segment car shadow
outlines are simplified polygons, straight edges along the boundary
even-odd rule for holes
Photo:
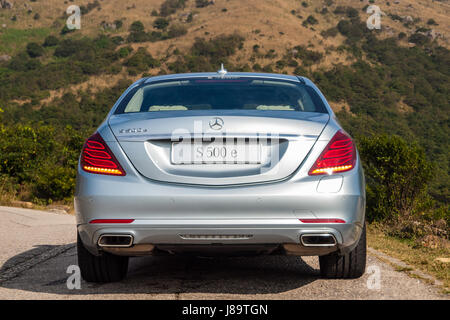
[[[66,272],[69,266],[78,264],[75,244],[61,246],[42,246],[19,254],[6,261],[0,269],[0,288],[16,289],[25,291],[66,295],[81,295],[138,294],[155,295],[164,298],[165,294],[197,293],[210,294],[276,294],[299,288],[319,279],[319,271],[316,257],[309,257],[305,259],[299,257],[278,255],[246,257],[207,257],[185,256],[150,256],[130,259],[127,278],[119,282],[102,284],[81,282],[81,289],[70,290],[67,286],[67,279],[72,275]],[[62,253],[21,271],[20,266],[27,263],[31,257],[40,256],[35,252],[44,252],[61,248]],[[5,280],[4,275],[10,273],[18,266],[20,272],[14,277]],[[68,248],[65,252],[63,247]]]

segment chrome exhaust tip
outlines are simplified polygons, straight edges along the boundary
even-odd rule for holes
[[[337,243],[336,238],[331,234],[302,234],[300,238],[301,244],[306,247],[331,247],[336,245]]]
[[[115,248],[113,247],[120,248],[131,247],[133,243],[133,239],[134,240],[132,235],[120,234],[104,234],[99,237],[98,242],[97,242],[99,247],[106,247]]]

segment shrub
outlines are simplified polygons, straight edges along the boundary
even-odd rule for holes
[[[358,19],[353,19],[349,20],[342,20],[338,22],[337,28],[340,33],[348,38],[347,40],[351,43],[357,42],[358,41],[362,39],[367,32],[367,27]]]
[[[420,33],[413,33],[408,39],[409,42],[414,43],[417,45],[421,45],[422,46],[428,44],[430,41],[430,39],[426,36]]]
[[[80,6],[80,11],[82,15],[88,14],[91,11],[96,8],[100,8],[100,4],[98,0],[93,1],[95,2],[89,3],[85,6],[83,5]]]
[[[335,27],[331,27],[333,28],[330,28],[321,32],[321,35],[325,38],[331,37],[335,37],[338,34],[339,30]]]
[[[176,12],[177,9],[180,9],[185,7],[185,4],[186,0],[165,0],[161,5],[160,10],[160,14],[163,18],[164,17],[168,16]]]
[[[77,29],[70,29],[67,27],[67,23],[66,25],[65,23],[60,33],[62,35],[64,35],[68,33],[74,32]]]
[[[153,68],[160,66],[160,62],[156,59],[152,57],[152,56],[146,49],[141,47],[137,50],[138,51],[123,64],[128,67],[128,72],[132,75],[136,75],[145,71],[148,71],[148,69]]]
[[[127,39],[129,43],[130,42],[144,42],[149,41],[149,36],[145,31],[144,24],[140,21],[134,21],[131,25],[129,29],[130,33]]]
[[[303,26],[314,25],[318,24],[318,20],[313,16],[311,15],[310,14],[302,24]]]
[[[115,20],[114,23],[116,27],[116,29],[120,29],[123,25],[123,21],[121,20]]]
[[[52,35],[45,37],[45,39],[43,45],[45,47],[51,47],[56,46],[59,42],[58,38]]]
[[[34,42],[31,42],[27,44],[26,50],[29,56],[33,58],[42,56],[44,54],[44,50],[41,45],[38,44]]]
[[[367,204],[367,217],[369,221],[380,220],[388,220],[398,216],[416,213],[416,209],[420,204],[429,183],[433,176],[433,167],[426,159],[424,150],[416,144],[409,144],[404,140],[398,136],[379,135],[371,137],[362,137],[359,141],[359,150],[363,164],[367,184],[366,188]]]
[[[321,52],[319,52],[307,49],[305,46],[300,45],[293,48],[297,51],[294,55],[295,58],[300,59],[302,60],[302,64],[305,66],[309,66],[316,63],[320,62],[321,59],[322,61],[323,55]]]
[[[207,57],[211,62],[213,64],[219,66],[223,59],[235,53],[236,49],[242,47],[244,39],[243,37],[237,34],[227,35],[222,35],[208,41],[201,38],[197,38],[194,43],[191,49],[191,53],[194,55]]]
[[[10,204],[11,201],[15,198],[17,191],[17,184],[15,181],[15,179],[5,174],[0,174],[0,204]]]
[[[187,28],[184,26],[180,24],[175,24],[171,25],[168,32],[168,36],[171,38],[173,38],[185,35],[186,33],[187,35]]]
[[[203,8],[208,6],[214,3],[215,2],[213,2],[209,0],[196,0],[195,3],[196,7],[199,8]]]
[[[134,21],[130,26],[129,31],[132,33],[144,32],[145,30],[145,28],[142,22],[140,21]]]
[[[167,19],[160,17],[153,22],[153,27],[157,29],[164,30],[166,29],[169,24],[169,21]]]
[[[252,66],[252,68],[253,70],[257,72],[263,71],[262,70],[262,68],[260,64],[256,63]]]
[[[294,73],[295,75],[306,76],[308,74],[307,70],[300,66],[299,66],[295,68]]]
[[[133,51],[132,47],[128,46],[127,47],[123,47],[118,50],[118,54],[120,58],[122,58],[126,57]]]
[[[351,18],[355,18],[359,16],[359,14],[358,10],[352,7],[346,6],[337,6],[335,10],[334,11],[335,14],[344,14],[348,17]],[[364,13],[366,9],[363,9]]]
[[[119,45],[123,43],[124,43],[124,38],[120,36],[113,36],[111,39],[111,40],[115,45]]]

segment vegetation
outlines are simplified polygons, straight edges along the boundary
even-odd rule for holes
[[[169,24],[169,21],[167,19],[160,17],[156,19],[153,24],[153,27],[157,29],[165,30]]]
[[[450,283],[450,275],[448,263],[439,260],[449,256],[450,252],[448,247],[438,245],[425,242],[422,240],[400,239],[385,234],[384,225],[374,224],[370,224],[367,229],[368,242],[371,247],[388,255],[401,260],[405,262],[409,265],[417,269],[425,272],[442,281],[445,290],[449,293]]]
[[[226,36],[219,36],[208,41],[202,38],[197,38],[194,43],[188,54],[180,57],[174,62],[168,64],[168,68],[173,72],[179,73],[186,72],[215,71],[220,64],[223,63],[227,65],[228,61],[228,57],[234,54],[236,50],[242,48],[245,39],[240,34],[233,34]]]
[[[26,48],[27,54],[32,58],[40,57],[44,54],[44,50],[42,46],[34,42],[29,42]]]
[[[176,12],[177,10],[185,7],[186,0],[165,0],[161,5],[160,10],[160,14],[162,17],[166,17]]]
[[[208,6],[214,3],[213,1],[207,0],[195,0],[195,4],[197,8],[203,8]]]
[[[146,48],[139,48],[136,53],[123,64],[128,67],[128,71],[130,75],[136,75],[143,72],[149,70],[147,69],[154,68],[160,66],[160,62],[156,59],[153,58],[151,54],[147,52]]]
[[[433,176],[433,166],[426,159],[424,150],[415,144],[409,145],[402,139],[397,136],[379,135],[371,138],[363,137],[359,138],[359,149],[362,160],[363,160],[364,170],[367,182],[367,218],[369,221],[380,220],[392,220],[397,217],[418,214],[418,210],[423,209],[423,202],[428,199],[425,192],[428,184]]]

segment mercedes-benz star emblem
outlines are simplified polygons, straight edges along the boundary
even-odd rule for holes
[[[224,123],[223,119],[219,117],[215,117],[209,121],[209,125],[211,129],[216,130],[221,130],[223,127]]]

